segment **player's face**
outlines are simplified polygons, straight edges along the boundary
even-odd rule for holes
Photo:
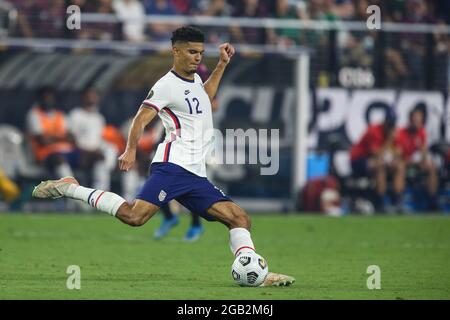
[[[97,92],[94,90],[89,90],[85,93],[84,97],[84,101],[85,105],[90,106],[92,106],[98,104],[99,98]]]
[[[196,73],[198,66],[201,62],[203,56],[204,50],[204,44],[199,42],[187,42],[185,43],[177,44],[174,48],[174,54],[177,64],[182,70],[188,74],[192,74]]]
[[[411,122],[414,127],[414,128],[419,129],[423,126],[424,119],[423,114],[422,112],[414,112],[411,117]]]
[[[49,110],[55,107],[56,102],[55,95],[52,93],[54,92],[47,92],[43,94],[41,102],[41,107],[47,110]]]

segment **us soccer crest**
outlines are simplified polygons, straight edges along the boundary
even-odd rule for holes
[[[167,194],[164,190],[160,190],[162,191],[160,192],[158,197],[159,201],[162,201],[160,202],[164,201],[165,197],[166,199]]]

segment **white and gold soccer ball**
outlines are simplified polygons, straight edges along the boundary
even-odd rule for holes
[[[268,273],[268,266],[266,260],[255,252],[245,252],[238,255],[235,259],[232,265],[231,273],[233,278],[235,282],[241,286],[258,286],[263,283]]]

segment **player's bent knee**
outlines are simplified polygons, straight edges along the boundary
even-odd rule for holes
[[[135,227],[141,226],[147,222],[159,209],[156,205],[149,206],[145,206],[136,204],[131,205],[127,203],[119,208],[119,212],[116,215],[120,220],[129,225]]]
[[[153,217],[157,210],[148,210],[144,211],[140,210],[132,210],[132,216],[130,220],[130,225],[134,227],[138,227],[143,225],[152,217]]]
[[[148,218],[139,216],[135,216],[130,219],[128,224],[133,227],[138,227],[143,225],[150,219]]]

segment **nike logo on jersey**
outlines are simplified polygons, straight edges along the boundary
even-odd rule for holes
[[[184,94],[187,95],[190,93],[190,90],[185,90]]]

